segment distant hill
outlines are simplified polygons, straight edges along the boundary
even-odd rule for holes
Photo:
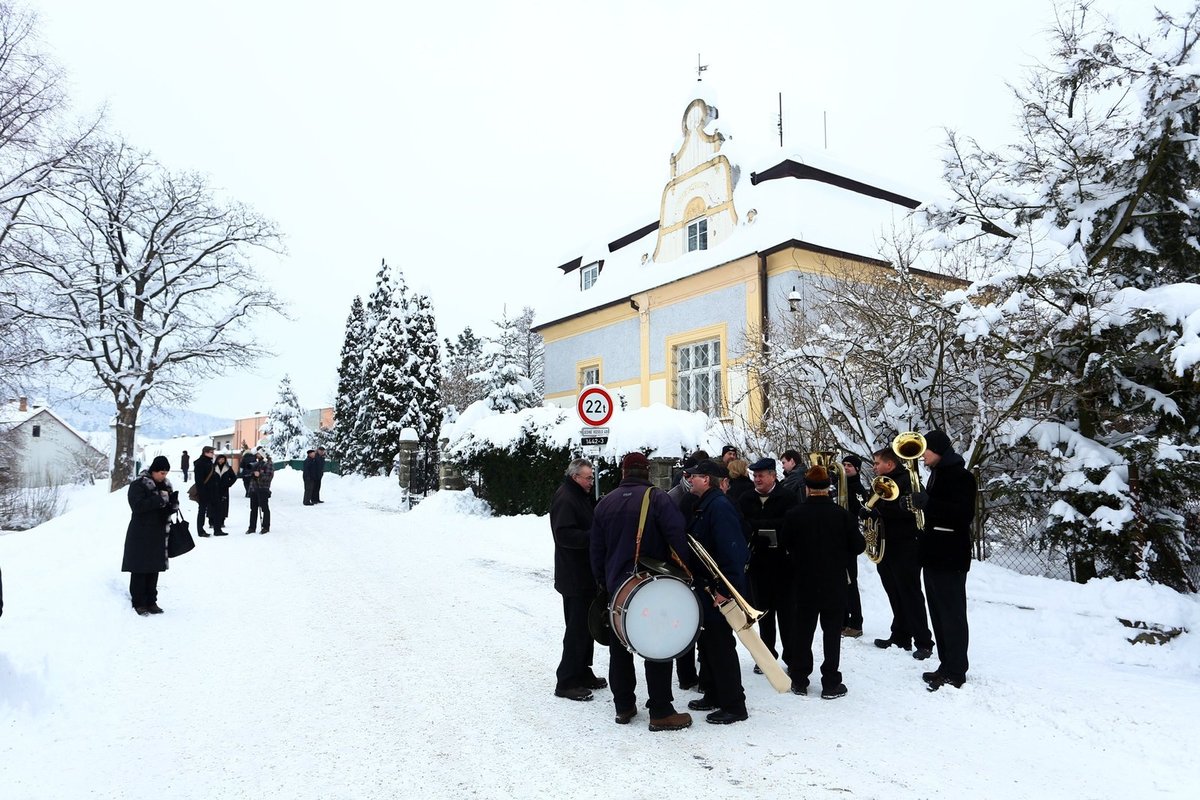
[[[169,408],[144,408],[139,416],[138,436],[147,439],[167,439],[177,436],[199,436],[233,427],[233,420],[183,409]],[[50,402],[50,407],[78,431],[95,432],[104,432],[109,430],[115,412],[112,403],[100,400],[72,398]]]

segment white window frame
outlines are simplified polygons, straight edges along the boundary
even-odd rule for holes
[[[596,261],[584,266],[580,268],[580,276],[581,290],[586,291],[592,287],[597,282],[600,271],[600,262]]]
[[[579,372],[579,389],[594,384],[600,384],[600,364],[593,364],[581,368]]]
[[[674,351],[675,383],[675,408],[687,411],[702,411],[712,416],[720,416],[723,411],[721,344],[719,337],[676,346]]]
[[[687,252],[691,252],[701,250],[707,250],[708,236],[707,217],[702,217],[687,224]]]

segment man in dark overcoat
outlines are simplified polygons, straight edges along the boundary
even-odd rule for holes
[[[594,467],[589,459],[577,458],[570,462],[563,481],[552,497],[549,516],[554,544],[554,588],[562,597],[565,628],[561,659],[556,672],[555,696],[576,700],[592,700],[591,690],[607,688],[606,680],[595,675],[592,669],[594,643],[588,627],[588,611],[596,593],[596,582],[591,570],[589,549],[595,502],[593,497]]]
[[[925,491],[913,494],[913,505],[925,513],[925,528],[918,537],[920,559],[924,572],[924,582],[940,663],[936,670],[922,676],[932,691],[946,684],[959,688],[967,679],[969,638],[965,584],[971,561],[971,529],[976,509],[977,485],[974,475],[966,468],[964,457],[954,450],[946,433],[935,429],[925,436],[927,447],[922,459],[931,472]]]
[[[754,490],[743,494],[736,505],[744,521],[745,536],[749,545],[750,557],[748,573],[751,605],[766,612],[758,621],[759,633],[763,642],[775,657],[780,656],[776,646],[776,629],[778,620],[780,644],[785,653],[789,638],[785,629],[790,622],[787,590],[790,583],[787,560],[774,535],[778,530],[786,513],[798,502],[796,496],[777,481],[775,459],[763,458],[748,466],[753,478]]]
[[[722,573],[739,593],[746,594],[745,575],[748,553],[740,516],[718,485],[726,469],[714,461],[705,459],[695,467],[691,475],[692,492],[700,498],[687,531],[710,553]],[[742,721],[748,718],[734,633],[713,600],[704,602],[704,618],[699,647],[701,685],[708,687],[704,696],[687,704],[691,710],[710,711],[705,720],[713,724],[728,724]],[[727,597],[730,590],[715,576],[707,580],[711,590]]]
[[[601,578],[610,598],[635,571],[639,522],[643,500],[649,492],[649,506],[640,546],[640,555],[665,561],[671,560],[672,552],[683,559],[688,552],[682,516],[666,493],[653,487],[649,479],[650,462],[641,452],[631,452],[622,459],[622,480],[619,486],[603,498],[595,508],[590,545],[590,561],[593,574]],[[645,661],[644,666],[647,687],[650,731],[677,730],[691,726],[691,715],[674,711],[671,685],[671,662]],[[617,724],[628,724],[637,713],[633,654],[613,635],[609,649],[609,682],[612,690]]]
[[[825,467],[815,466],[805,472],[806,502],[795,506],[786,514],[780,534],[781,547],[785,551],[790,571],[789,585],[793,620],[785,632],[793,638],[784,652],[794,694],[806,694],[814,663],[812,644],[818,621],[822,630],[824,659],[821,667],[822,699],[835,699],[848,693],[840,671],[840,649],[847,596],[848,578],[847,563],[865,550],[865,541],[855,516],[834,502],[830,494],[830,476]]]
[[[850,558],[848,565],[849,583],[847,595],[846,615],[842,635],[852,638],[859,638],[862,634],[864,624],[860,592],[858,585],[858,559],[856,554]],[[856,519],[860,508],[870,494],[862,481],[861,469],[862,459],[854,454],[847,454],[842,463],[847,485],[846,508]]]
[[[309,448],[306,453],[306,457],[302,465],[302,475],[304,491],[303,498],[303,505],[307,506],[315,504],[314,495],[317,476],[317,469],[316,450]]]
[[[202,450],[202,454],[194,461],[194,480],[197,487],[198,501],[197,524],[196,523],[197,534],[202,537],[206,537],[210,535],[204,528],[204,522],[208,515],[209,505],[216,495],[215,486],[208,486],[212,478],[214,447],[205,445]]]
[[[191,460],[190,456],[187,450],[183,450],[180,462],[180,466],[182,473],[183,482],[185,483],[188,481],[189,471]]]
[[[159,573],[168,569],[167,542],[169,519],[178,507],[177,493],[172,489],[168,476],[170,469],[168,460],[160,455],[153,460],[149,467],[130,483],[127,494],[131,515],[125,538],[122,571],[130,573],[130,594],[132,607],[142,616],[163,613],[157,602],[157,586]]]
[[[323,446],[319,446],[316,451],[316,461],[312,499],[314,504],[318,504],[324,502],[320,497],[322,482],[325,472],[326,456],[326,450]]]
[[[900,464],[892,449],[882,449],[873,453],[875,476],[885,476],[896,482],[900,496],[894,501],[880,500],[873,509],[860,508],[859,516],[864,519],[881,518],[885,537],[884,554],[877,571],[893,612],[891,632],[887,639],[874,639],[875,646],[884,649],[895,646],[907,651],[914,648],[913,657],[921,661],[931,656],[934,644],[929,628],[924,595],[921,586],[921,568],[917,547],[917,528],[914,514],[910,507],[911,483],[908,472]]]

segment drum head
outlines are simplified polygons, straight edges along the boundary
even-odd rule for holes
[[[624,612],[622,620],[624,637],[630,648],[645,659],[653,661],[669,661],[682,654],[694,643],[699,633],[702,613],[698,598],[687,583],[671,576],[661,575],[642,582],[634,589],[623,606]]]

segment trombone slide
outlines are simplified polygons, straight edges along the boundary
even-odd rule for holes
[[[759,635],[737,602],[728,599],[719,609],[743,646],[748,651],[771,685],[778,693],[790,691],[791,679],[762,641]]]

